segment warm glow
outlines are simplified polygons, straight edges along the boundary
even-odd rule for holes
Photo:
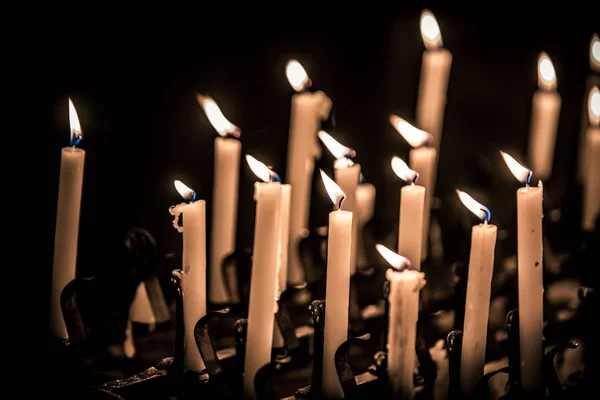
[[[296,60],[292,60],[288,61],[286,68],[286,75],[288,80],[290,84],[295,90],[299,92],[311,86],[311,81],[302,65]]]
[[[190,188],[182,182],[178,180],[174,180],[174,185],[179,194],[187,201],[194,201],[195,199],[196,193]]]
[[[427,49],[433,49],[441,47],[443,44],[442,38],[439,26],[436,19],[432,13],[428,10],[424,10],[421,14],[420,25],[421,34],[425,45]]]
[[[82,132],[80,122],[78,117],[77,112],[71,99],[69,97],[69,111],[70,133],[70,144],[73,146],[77,145],[82,138]]]
[[[382,257],[395,269],[400,271],[404,269],[410,268],[411,263],[409,259],[398,254],[392,251],[386,247],[380,244],[376,244],[376,248]]]
[[[341,209],[341,206],[346,197],[345,193],[342,190],[334,181],[321,170],[320,171],[321,177],[327,192],[336,209]]]
[[[418,176],[417,172],[410,169],[406,163],[400,158],[396,156],[394,156],[391,161],[391,166],[393,170],[396,175],[407,183],[413,183],[417,180]]]
[[[595,86],[591,89],[588,101],[588,112],[590,124],[596,126],[600,125],[600,92],[597,86]]]
[[[474,199],[468,194],[464,192],[457,189],[456,192],[458,194],[459,198],[465,207],[479,218],[482,222],[484,221],[489,222],[491,217],[491,213],[489,209],[485,206],[478,202]]]
[[[548,55],[543,51],[538,58],[538,84],[539,88],[544,89],[551,90],[556,88],[557,84],[556,73],[553,64]]]
[[[334,163],[334,168],[338,169],[339,168],[346,168],[350,167],[354,165],[354,162],[349,158],[343,157],[341,158],[337,158]]]
[[[322,130],[317,134],[320,139],[335,158],[338,159],[344,157],[354,157],[356,153],[354,150],[341,144],[325,131]]]
[[[199,103],[203,108],[207,117],[217,132],[222,136],[230,135],[236,137],[240,137],[240,129],[236,126],[226,119],[216,102],[210,97],[201,95],[197,95],[197,99]]]
[[[426,132],[415,127],[409,123],[405,120],[396,115],[390,115],[390,122],[394,127],[412,147],[418,147],[424,145],[429,145],[432,141],[432,135]]]
[[[523,184],[529,184],[532,175],[532,171],[518,163],[512,156],[504,152],[500,151],[501,154],[506,164],[511,172],[517,180]]]
[[[246,155],[246,160],[249,166],[255,175],[260,179],[265,182],[269,182],[273,181],[276,174],[267,166],[250,155]]]
[[[593,70],[600,71],[600,40],[597,34],[594,34],[591,41],[590,46],[590,61],[591,67]]]

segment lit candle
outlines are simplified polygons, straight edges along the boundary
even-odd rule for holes
[[[358,186],[356,192],[356,205],[358,224],[357,251],[357,268],[363,268],[369,265],[368,253],[364,237],[364,229],[366,224],[373,218],[376,195],[376,189],[373,184],[365,182],[361,173],[361,182]]]
[[[292,189],[290,184],[281,184],[281,198],[280,221],[279,231],[278,252],[278,262],[277,269],[278,273],[277,288],[277,299],[279,299],[281,294],[287,289],[288,260],[289,232],[290,210]]]
[[[214,172],[211,229],[211,246],[208,279],[208,300],[214,304],[232,303],[236,300],[229,298],[223,278],[222,267],[224,258],[235,251],[239,180],[239,166],[241,150],[241,142],[236,139],[240,137],[240,129],[225,118],[217,104],[212,98],[198,95],[197,99],[204,110],[209,120],[220,136],[214,140]]]
[[[543,389],[542,374],[543,340],[543,238],[542,225],[543,211],[542,207],[543,197],[543,189],[541,179],[536,187],[528,186],[533,172],[522,166],[511,156],[506,153],[500,152],[511,172],[525,187],[517,189],[518,241],[517,253],[518,263],[518,315],[519,321],[521,381],[524,394],[538,396]]]
[[[422,232],[423,228],[425,195],[426,189],[422,186],[414,184],[418,178],[418,173],[410,169],[403,160],[398,157],[394,156],[391,162],[392,169],[396,175],[409,185],[404,186],[401,190],[400,199],[399,224],[398,247],[398,253],[405,254],[409,260],[416,260],[411,263],[413,269],[417,271],[421,271],[421,262],[422,242],[423,236]]]
[[[421,74],[416,114],[417,125],[433,135],[433,145],[435,149],[439,150],[441,139],[448,82],[452,61],[452,54],[448,50],[443,48],[443,42],[439,26],[433,14],[429,10],[425,10],[421,13],[420,24],[421,35],[426,48],[422,56]]]
[[[269,169],[266,165],[247,154],[246,159],[254,174],[263,181],[255,183],[254,197],[256,201],[256,208],[254,238],[252,258],[251,281],[248,310],[248,320],[243,384],[245,397],[250,398],[256,398],[254,383],[255,375],[259,369],[270,362],[273,338],[274,316],[276,309],[275,295],[277,274],[280,218],[281,192],[281,186],[278,175]]]
[[[322,381],[322,393],[325,398],[343,398],[344,394],[337,373],[335,365],[335,353],[339,346],[347,340],[348,334],[349,299],[351,266],[351,252],[353,217],[353,212],[341,210],[342,203],[345,203],[346,195],[341,188],[321,170],[321,176],[326,189],[334,205],[334,211],[330,212],[329,219],[326,290],[326,305],[324,333]]]
[[[419,293],[426,283],[424,273],[409,269],[411,265],[410,260],[395,253],[379,243],[376,248],[385,260],[393,267],[387,270],[386,277],[390,284],[390,290],[388,298],[389,305],[387,351],[387,365],[388,378],[396,397],[405,400],[413,399],[415,394],[414,387],[414,372],[417,367],[416,350],[417,325],[419,308]]]
[[[551,175],[555,148],[557,130],[561,105],[561,97],[556,89],[557,85],[556,73],[553,65],[547,54],[542,52],[538,59],[538,85],[539,89],[533,95],[532,115],[528,149],[529,161],[533,169],[542,180],[546,179]]]
[[[82,131],[76,110],[70,98],[69,101],[70,141],[70,146],[61,149],[61,158],[56,220],[52,279],[50,331],[53,337],[59,339],[69,339],[62,312],[60,297],[65,286],[76,277],[76,269],[80,208],[85,157],[85,150],[76,147],[82,138]]]
[[[353,213],[357,212],[356,192],[360,182],[361,168],[360,164],[353,162],[350,158],[355,156],[355,151],[339,143],[325,131],[321,131],[317,134],[321,140],[336,159],[334,165],[334,176],[336,184],[340,186],[341,190],[345,193],[344,209]],[[359,225],[358,218],[353,218],[352,229],[351,256],[351,274],[355,274],[357,262],[357,249]]]
[[[597,86],[590,91],[588,102],[588,110],[590,125],[586,131],[586,150],[585,157],[586,163],[584,171],[583,201],[582,224],[582,228],[587,231],[593,231],[596,227],[596,221],[600,213],[600,111],[600,92]]]
[[[295,60],[289,60],[286,69],[286,74],[291,86],[299,93],[292,95],[287,159],[286,180],[293,188],[290,209],[290,215],[289,258],[287,279],[290,284],[297,285],[304,283],[305,276],[299,251],[299,243],[308,233],[308,229],[311,189],[314,166],[314,159],[317,149],[317,143],[316,136],[322,121],[327,119],[332,107],[331,99],[322,91],[311,92],[307,90],[311,85],[311,81],[301,64]]]
[[[488,321],[494,260],[494,255],[497,233],[497,226],[489,224],[491,214],[488,208],[479,203],[466,193],[458,190],[457,194],[465,206],[483,222],[472,227],[471,248],[469,262],[461,354],[460,375],[460,389],[463,396],[470,397],[475,393],[476,384],[483,375],[485,361]]]
[[[428,248],[429,232],[431,208],[432,198],[435,192],[435,187],[437,171],[437,150],[430,146],[432,139],[432,135],[422,130],[418,129],[403,119],[395,115],[390,115],[390,122],[394,127],[413,148],[409,153],[409,168],[419,173],[419,182],[425,189],[424,215],[422,234],[422,243],[421,260],[425,260],[428,255]]]
[[[199,373],[203,371],[205,366],[195,340],[194,329],[198,320],[206,314],[206,243],[205,200],[196,200],[196,192],[177,179],[174,183],[176,189],[186,202],[168,208],[170,213],[174,218],[173,225],[178,232],[183,233],[183,244],[181,284],[183,292],[184,329],[185,350],[184,357],[184,370]],[[179,218],[183,213],[184,219],[183,227],[179,225]]]

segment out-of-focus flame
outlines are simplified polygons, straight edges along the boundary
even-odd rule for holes
[[[491,217],[490,209],[478,202],[474,199],[468,194],[464,192],[457,189],[456,192],[460,200],[466,208],[478,217],[482,222],[484,221],[489,222]]]
[[[349,157],[353,158],[356,154],[355,150],[352,149],[341,144],[325,131],[322,130],[318,132],[318,136],[320,139],[335,158],[338,159],[344,157]]]
[[[246,155],[246,160],[250,168],[255,175],[264,182],[268,182],[279,181],[279,176],[266,165],[250,155]]]
[[[396,115],[391,114],[390,118],[390,122],[392,125],[412,147],[418,147],[424,145],[429,145],[432,141],[432,135],[426,132],[415,127],[402,118]]]
[[[532,175],[532,171],[525,167],[515,160],[512,156],[507,153],[500,151],[501,154],[506,164],[511,172],[518,181],[525,185],[529,185]]]
[[[204,110],[207,117],[216,131],[223,137],[228,135],[238,138],[241,133],[239,128],[226,119],[216,102],[210,96],[197,95],[197,100]]]
[[[376,244],[376,248],[380,255],[396,270],[400,271],[411,267],[411,263],[409,259],[398,254],[389,249],[383,245],[379,244]]]
[[[334,203],[335,209],[341,209],[342,204],[346,197],[345,193],[341,189],[324,171],[320,170],[320,173],[326,190],[332,202]]]
[[[334,168],[346,168],[350,167],[354,165],[354,162],[349,158],[343,157],[335,160],[334,164]]]
[[[600,71],[600,39],[598,34],[594,33],[591,40],[590,47],[590,65],[592,69],[596,71]]]
[[[423,41],[427,49],[435,49],[441,47],[443,43],[441,32],[437,21],[433,14],[427,9],[422,11],[420,21],[420,29]]]
[[[407,183],[414,183],[418,178],[419,174],[415,171],[411,170],[405,162],[401,158],[394,156],[391,161],[391,166],[395,174],[400,178]]]
[[[591,90],[589,95],[588,104],[588,112],[590,124],[596,126],[600,125],[600,92],[597,86],[594,86]]]
[[[184,200],[191,202],[195,201],[196,194],[194,190],[193,190],[189,187],[179,180],[175,180],[174,185],[179,194],[181,195]]]
[[[556,89],[557,85],[557,79],[555,70],[553,64],[548,55],[543,51],[538,58],[538,87],[541,89],[551,90]]]
[[[69,97],[69,111],[70,133],[70,145],[75,146],[80,142],[83,136],[80,123],[77,112],[71,99]]]
[[[312,83],[305,70],[301,64],[297,60],[293,59],[288,61],[286,68],[286,75],[289,82],[292,87],[298,92],[300,92],[311,86]]]

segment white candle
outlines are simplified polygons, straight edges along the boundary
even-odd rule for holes
[[[417,326],[419,307],[419,293],[426,283],[425,278],[422,272],[409,269],[411,264],[408,259],[391,251],[379,243],[376,247],[379,252],[393,268],[387,269],[386,278],[390,281],[388,327],[387,349],[388,353],[388,365],[387,369],[389,381],[397,399],[409,400],[414,398],[414,373],[417,366],[416,349]]]
[[[556,90],[557,83],[555,70],[551,61],[546,53],[541,53],[538,59],[538,83],[539,89],[534,93],[533,98],[531,125],[530,131],[528,152],[530,165],[540,179],[546,179],[551,175],[555,148],[557,130],[561,105],[561,97]]]
[[[278,260],[279,229],[280,225],[281,183],[272,181],[277,176],[262,163],[247,154],[246,158],[250,167],[257,176],[265,182],[256,182],[254,196],[256,203],[256,209],[249,304],[247,333],[243,383],[245,398],[256,398],[254,383],[255,375],[259,369],[270,362],[273,339],[274,317],[276,306],[275,296]]]
[[[543,389],[542,374],[543,340],[543,236],[542,228],[543,208],[543,189],[541,180],[536,188],[528,185],[532,172],[521,165],[508,154],[502,153],[504,159],[514,176],[526,186],[517,190],[518,242],[517,252],[518,264],[518,315],[519,321],[521,381],[524,394],[538,396]]]
[[[180,181],[176,180],[174,183],[177,190],[184,199],[189,202],[170,207],[169,212],[174,216],[173,225],[178,231],[183,233],[183,244],[181,284],[183,292],[184,329],[185,350],[184,357],[184,370],[199,373],[203,371],[205,366],[195,340],[194,331],[195,326],[199,319],[206,314],[206,221],[205,212],[206,204],[204,200],[195,201],[196,193]],[[179,226],[179,217],[182,213],[184,219],[183,226]]]
[[[405,254],[409,260],[416,260],[411,263],[413,269],[417,271],[421,270],[422,235],[424,216],[423,218],[426,189],[422,186],[414,184],[419,175],[408,167],[404,161],[398,157],[394,156],[391,162],[392,168],[396,175],[409,185],[405,186],[401,189],[400,200],[399,223],[398,246],[398,254]]]
[[[368,253],[364,239],[364,229],[366,224],[373,218],[376,195],[376,189],[373,184],[361,182],[358,186],[356,192],[356,211],[358,222],[357,253],[357,268],[363,268],[369,265]]]
[[[76,277],[76,269],[80,208],[85,157],[85,150],[75,147],[82,138],[82,131],[75,107],[69,98],[70,142],[71,146],[62,148],[58,194],[53,261],[51,299],[51,309],[50,330],[53,337],[59,339],[69,339],[61,308],[60,297],[65,286]]]
[[[588,109],[590,124],[586,131],[586,146],[584,175],[583,196],[582,228],[587,231],[593,231],[596,227],[596,222],[600,213],[600,128],[599,124],[600,120],[600,92],[598,87],[594,87],[590,92],[588,100]]]
[[[290,208],[291,200],[291,195],[292,189],[290,184],[281,184],[281,197],[280,220],[279,232],[278,251],[278,262],[277,269],[278,273],[277,288],[277,300],[280,296],[287,288],[288,258],[289,232]]]
[[[424,10],[421,15],[420,24],[421,34],[426,48],[422,56],[421,73],[416,115],[417,126],[433,135],[433,145],[435,149],[439,150],[441,139],[448,82],[453,56],[448,50],[443,48],[442,36],[436,19],[430,11]]]
[[[343,398],[344,396],[335,365],[335,353],[339,346],[348,339],[348,321],[351,266],[351,252],[353,217],[353,212],[340,210],[343,202],[345,204],[346,195],[341,188],[321,170],[321,177],[335,208],[329,215],[326,292],[326,306],[324,332],[322,383],[322,393],[325,398]]]
[[[290,210],[290,227],[289,248],[288,283],[292,285],[299,285],[305,282],[304,270],[298,248],[300,242],[307,234],[309,217],[312,177],[314,169],[314,159],[317,149],[316,136],[322,121],[328,118],[332,105],[331,99],[322,91],[310,92],[306,90],[312,84],[302,66],[295,60],[290,60],[287,65],[286,74],[291,85],[298,93],[292,96],[286,174],[286,180],[293,188]]]
[[[433,139],[431,134],[422,130],[418,129],[403,119],[395,115],[390,115],[390,122],[409,144],[413,147],[409,153],[409,168],[419,173],[419,184],[425,188],[424,210],[423,217],[421,261],[425,260],[428,256],[429,236],[430,218],[432,203],[432,199],[435,192],[435,187],[437,172],[437,150],[429,145]],[[416,261],[411,261],[414,266]]]
[[[471,246],[469,262],[461,354],[460,375],[460,386],[461,394],[468,397],[474,394],[477,383],[484,373],[487,338],[488,319],[489,313],[495,248],[497,233],[497,226],[488,224],[491,215],[489,209],[476,201],[466,193],[457,190],[461,202],[483,222],[472,228]]]

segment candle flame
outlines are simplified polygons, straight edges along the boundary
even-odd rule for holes
[[[411,264],[409,259],[398,254],[389,249],[383,245],[379,244],[376,244],[376,248],[380,255],[396,270],[401,271],[410,268]]]
[[[501,154],[506,164],[511,172],[520,183],[528,185],[530,182],[532,174],[532,171],[518,163],[512,156],[507,153],[500,151]]]
[[[538,87],[542,89],[551,90],[556,89],[557,85],[557,81],[556,74],[553,64],[548,55],[543,51],[538,58]]]
[[[297,60],[293,59],[288,61],[286,68],[286,75],[289,82],[292,87],[298,92],[300,92],[311,86],[312,83],[305,70],[301,64]]]
[[[594,33],[591,40],[590,47],[590,65],[593,70],[600,72],[600,39],[596,33]]]
[[[266,165],[250,155],[246,155],[246,160],[250,168],[255,175],[260,179],[265,182],[271,182],[280,181],[278,174],[273,171]]]
[[[415,127],[402,118],[396,115],[392,114],[390,117],[390,122],[392,125],[413,148],[425,145],[431,144],[432,140],[432,135],[429,133],[419,129]]]
[[[318,132],[318,136],[325,145],[332,155],[337,159],[348,157],[353,158],[356,154],[355,150],[352,149],[343,145],[337,141],[330,135],[322,130]]]
[[[465,192],[461,191],[457,189],[456,192],[464,206],[468,209],[479,218],[482,222],[484,221],[489,222],[491,217],[490,209],[478,202]]]
[[[184,198],[184,200],[191,202],[195,201],[196,195],[195,191],[193,190],[189,187],[179,180],[175,180],[174,185],[179,194]]]
[[[442,47],[443,43],[440,29],[437,21],[433,14],[427,9],[422,11],[420,21],[420,29],[423,41],[427,49],[434,49]]]
[[[224,137],[229,135],[237,138],[240,137],[241,132],[239,128],[226,119],[216,102],[210,96],[197,95],[197,100],[204,110],[207,117],[219,135]]]
[[[588,106],[588,112],[590,123],[591,125],[598,126],[600,125],[600,92],[597,86],[594,86],[591,90],[589,95]]]
[[[354,165],[354,162],[349,158],[343,157],[335,160],[334,164],[334,168],[338,168],[343,169],[341,168],[346,168],[350,167]]]
[[[405,162],[401,158],[394,156],[391,161],[391,166],[395,174],[400,178],[407,183],[415,183],[418,178],[419,174],[415,171],[411,170]]]
[[[346,197],[345,193],[342,190],[324,171],[320,170],[321,177],[324,184],[326,190],[332,202],[334,203],[335,209],[341,209],[342,204]]]
[[[82,132],[80,123],[77,112],[71,99],[69,98],[69,111],[70,133],[70,142],[71,146],[75,146],[81,141],[82,137]]]

